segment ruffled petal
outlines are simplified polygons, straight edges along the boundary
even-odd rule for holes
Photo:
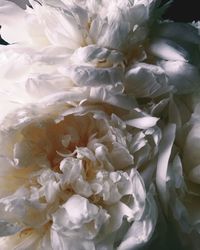
[[[130,94],[131,92],[134,96],[139,97],[156,97],[170,91],[172,88],[168,83],[166,74],[162,68],[151,64],[142,63],[138,63],[132,66],[127,72],[125,76],[125,88],[126,92]]]

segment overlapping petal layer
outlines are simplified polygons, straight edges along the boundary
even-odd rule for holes
[[[165,7],[159,8],[159,1],[153,0],[80,0],[50,0],[30,1],[30,6],[22,9],[12,2],[0,0],[0,34],[9,45],[0,45],[0,211],[0,248],[26,250],[34,249],[71,250],[107,250],[116,249],[120,250],[137,249],[149,242],[156,226],[160,202],[167,220],[174,223],[179,236],[184,232],[183,247],[191,247],[195,250],[199,248],[199,185],[200,181],[199,134],[200,39],[199,23],[185,24],[159,20]]]

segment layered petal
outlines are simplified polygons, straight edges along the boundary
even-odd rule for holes
[[[94,249],[104,245],[106,241],[108,246],[123,244],[131,237],[129,233],[119,242],[116,235],[126,224],[135,235],[138,227],[143,233],[145,238],[137,244],[144,244],[151,236],[155,226],[149,217],[153,208],[155,215],[157,210],[149,202],[149,196],[146,192],[146,188],[137,168],[145,168],[146,162],[157,154],[158,141],[156,139],[156,120],[148,126],[144,128],[133,123],[126,126],[126,120],[122,120],[114,114],[110,116],[97,106],[86,106],[74,107],[59,98],[57,103],[53,100],[48,99],[37,105],[30,105],[7,116],[1,124],[0,144],[2,164],[1,171],[2,186],[0,200],[1,220],[1,230],[7,238],[2,238],[2,243],[11,248],[15,244],[19,249],[25,247],[40,249],[46,246],[53,249],[65,249],[65,247],[87,249]],[[145,118],[145,114],[138,110],[128,116],[133,118],[141,115]],[[138,156],[143,150],[147,150],[148,154],[140,160]],[[24,235],[27,231],[30,237],[19,237],[20,234]],[[107,235],[112,235],[112,239],[107,242]]]

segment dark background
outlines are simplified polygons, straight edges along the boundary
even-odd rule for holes
[[[200,9],[199,4],[200,6],[200,1],[198,0],[174,0],[171,4],[167,11],[165,13],[164,17],[165,19],[169,19],[180,22],[189,22],[196,21],[200,20]],[[160,2],[164,3],[168,2],[167,0],[163,0]]]

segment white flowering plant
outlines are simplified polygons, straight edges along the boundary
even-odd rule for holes
[[[200,191],[199,187],[200,181],[199,131],[200,127],[200,23],[178,23],[162,19],[162,15],[168,5],[155,0],[31,0],[23,6],[10,1],[0,0],[0,35],[8,45],[0,45],[0,250],[115,250],[155,249],[157,244],[160,249],[168,249],[166,232],[172,229],[181,249],[198,250],[200,241]]]

